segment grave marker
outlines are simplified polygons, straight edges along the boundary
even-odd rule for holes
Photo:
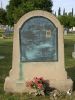
[[[22,17],[18,22],[19,23],[15,24],[14,31],[13,51],[13,55],[12,68],[10,72],[8,77],[5,79],[4,90],[7,92],[25,92],[29,91],[26,86],[26,82],[31,80],[35,77],[42,77],[47,80],[49,80],[51,88],[52,87],[54,87],[58,89],[63,91],[67,91],[67,90],[72,88],[72,81],[71,79],[67,79],[67,74],[64,67],[64,45],[63,32],[63,28],[60,24],[56,17],[51,14],[51,13],[44,11],[39,10],[35,10],[28,13],[23,16]]]
[[[74,45],[74,51],[72,52],[72,56],[75,60],[75,43]]]

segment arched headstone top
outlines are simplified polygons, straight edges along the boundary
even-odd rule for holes
[[[61,29],[61,25],[57,18],[52,14],[49,12],[41,10],[36,10],[29,12],[21,17],[17,23],[16,25],[15,23],[15,28],[17,26],[18,29],[21,28],[24,23],[25,22],[29,19],[33,17],[39,16],[44,17],[48,19],[53,23],[54,23],[54,24],[57,28],[60,27]]]

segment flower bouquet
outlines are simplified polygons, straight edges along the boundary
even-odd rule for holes
[[[44,95],[44,91],[46,86],[45,85],[46,81],[42,78],[44,77],[38,77],[40,78],[34,77],[32,81],[30,81],[26,82],[26,86],[32,88],[30,89],[35,89],[36,91],[36,93],[34,94],[39,95]]]

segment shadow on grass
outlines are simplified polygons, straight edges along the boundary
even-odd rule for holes
[[[67,68],[66,70],[68,75],[73,81],[73,91],[75,91],[75,67],[70,67],[72,68]]]

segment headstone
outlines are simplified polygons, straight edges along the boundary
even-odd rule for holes
[[[67,30],[64,30],[64,35],[67,35]]]
[[[0,60],[4,59],[6,57],[4,56],[0,56]]]
[[[72,56],[75,60],[75,43],[74,45],[74,51],[72,52]]]
[[[6,26],[5,31],[3,35],[8,36],[13,33],[13,27],[11,27],[7,25]]]
[[[35,77],[42,77],[47,80],[49,80],[50,86],[58,89],[63,91],[67,91],[67,90],[72,88],[72,81],[71,79],[67,79],[67,74],[64,67],[64,49],[63,28],[60,24],[58,20],[57,20],[55,16],[48,12],[39,10],[35,10],[28,13],[23,16],[22,17],[14,27],[14,33],[13,50],[13,55],[12,68],[10,72],[8,77],[5,79],[4,90],[7,92],[27,92],[26,82],[31,80]]]

